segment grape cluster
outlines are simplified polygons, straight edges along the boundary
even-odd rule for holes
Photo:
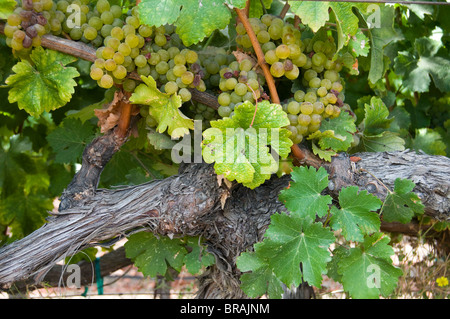
[[[219,72],[220,77],[219,84],[219,88],[222,93],[218,96],[218,102],[220,105],[218,112],[221,117],[227,117],[231,116],[235,106],[240,105],[242,102],[247,101],[254,103],[261,98],[263,92],[264,92],[262,87],[264,80],[254,69],[255,63],[249,59],[244,59],[239,62],[235,61],[231,62],[228,67],[221,68]]]
[[[333,118],[338,116],[344,106],[344,88],[339,73],[342,68],[342,62],[333,59],[336,52],[336,46],[332,37],[325,39],[301,39],[301,32],[291,24],[277,17],[267,14],[258,19],[254,18],[250,19],[250,23],[255,33],[265,55],[265,60],[270,66],[270,71],[274,78],[285,77],[290,80],[300,79],[302,89],[297,90],[292,98],[283,104],[283,108],[288,115],[291,124],[287,127],[292,133],[291,138],[295,143],[301,142],[305,136],[313,133],[319,129],[321,122],[324,118]],[[250,40],[242,23],[238,23],[236,27],[238,44],[245,50],[249,50],[252,46]]]
[[[54,4],[52,0],[43,0],[39,1],[23,0],[22,5],[16,8],[13,13],[8,16],[7,21],[4,28],[4,32],[7,38],[5,43],[17,52],[21,51],[26,54],[30,52],[32,47],[40,46],[41,40],[41,36],[49,32],[54,30],[53,25],[60,25],[62,20],[64,19],[64,16],[54,10]]]

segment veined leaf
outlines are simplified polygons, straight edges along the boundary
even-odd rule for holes
[[[330,224],[333,230],[337,230],[342,229],[342,233],[346,240],[353,241],[362,241],[364,237],[363,235],[379,231],[381,223],[378,215],[376,212],[381,206],[382,202],[376,197],[365,190],[358,193],[358,186],[351,186],[342,189],[339,194],[339,203],[341,208],[339,209],[335,206],[332,207],[332,216],[330,222]]]
[[[328,195],[322,196],[321,193],[328,185],[328,174],[324,168],[322,167],[317,170],[312,167],[307,168],[302,166],[294,168],[291,174],[292,180],[289,188],[281,191],[280,193],[279,200],[284,203],[288,210],[304,218],[309,218],[313,220],[318,216],[322,217],[326,215],[328,211],[328,205],[331,204],[332,198]]]
[[[141,77],[145,84],[140,84],[135,90],[130,99],[131,102],[135,104],[142,104],[150,106],[149,111],[150,115],[158,121],[157,132],[162,133],[167,130],[168,134],[173,138],[179,138],[189,133],[189,130],[194,128],[194,122],[183,114],[179,109],[181,107],[182,103],[181,97],[176,94],[171,95],[160,92],[154,79],[150,76],[146,77],[141,75]]]
[[[292,142],[289,138],[290,132],[281,127],[289,125],[289,121],[286,114],[278,104],[271,104],[267,101],[260,102],[255,116],[255,106],[247,101],[235,108],[233,117],[211,122],[212,128],[203,131],[202,153],[204,160],[208,163],[215,162],[214,167],[217,174],[221,174],[230,181],[236,181],[252,189],[260,185],[279,169],[277,163],[269,151],[268,144],[282,158],[286,158],[289,153]],[[250,126],[253,120],[253,127]]]
[[[16,73],[6,78],[6,83],[10,87],[8,99],[10,103],[17,102],[20,109],[23,109],[33,116],[38,116],[45,111],[49,112],[63,106],[70,101],[76,85],[74,78],[80,75],[74,67],[67,67],[66,65],[77,60],[73,57],[56,51],[48,50],[44,50],[41,46],[33,50],[30,56],[33,65],[27,59],[17,63],[12,69]]]
[[[412,191],[416,184],[410,180],[397,178],[394,183],[394,188],[393,192],[388,194],[382,208],[383,220],[388,222],[397,221],[404,223],[409,223],[414,215],[421,215],[424,211],[424,207],[419,197]]]
[[[384,234],[377,233],[373,235],[365,238],[363,243],[359,244],[356,248],[351,248],[349,252],[346,256],[342,256],[338,265],[338,273],[342,275],[341,280],[345,290],[349,292],[351,297],[364,299],[371,298],[379,298],[380,294],[386,297],[395,289],[399,275],[400,276],[404,274],[400,269],[393,266],[390,256],[394,254],[393,248],[389,245],[390,238]]]

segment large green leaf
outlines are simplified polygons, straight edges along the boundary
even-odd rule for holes
[[[327,264],[331,259],[330,253],[327,248],[335,241],[334,233],[320,223],[314,223],[311,219],[302,217],[298,214],[293,214],[289,215],[283,213],[271,215],[271,223],[265,234],[265,239],[259,247],[259,252],[267,258],[270,266],[277,277],[289,287],[292,285],[297,286],[301,283],[302,279],[312,285],[317,287],[321,287],[322,275],[326,273]],[[300,262],[303,267],[300,269]]]
[[[50,133],[47,137],[48,142],[55,152],[55,161],[58,163],[75,163],[80,162],[81,156],[86,145],[92,140],[95,135],[94,130],[94,126],[88,122],[83,123],[79,120],[74,118],[68,118],[63,121],[62,125]]]
[[[308,139],[318,139],[318,143],[320,147],[324,150],[329,149],[336,151],[346,151],[350,146],[353,140],[353,134],[356,130],[355,122],[353,118],[349,113],[345,112],[341,112],[337,118],[330,119],[326,119],[322,121],[320,128],[316,133],[311,135]]]
[[[419,197],[412,191],[416,184],[410,180],[397,178],[394,183],[394,188],[393,192],[388,194],[382,207],[383,221],[390,222],[397,221],[403,223],[409,223],[414,215],[421,215],[424,211],[424,207]]]
[[[396,286],[399,277],[403,274],[401,270],[393,266],[390,257],[394,252],[391,246],[389,246],[390,238],[384,234],[377,233],[369,237],[366,237],[363,243],[354,248],[351,248],[347,255],[340,258],[338,266],[338,273],[342,275],[341,280],[345,290],[349,292],[351,297],[364,299],[371,298],[379,298],[380,294],[386,297],[393,291]]]
[[[414,47],[407,51],[400,52],[395,60],[395,69],[398,74],[404,77],[403,85],[412,91],[423,92],[428,92],[432,77],[435,86],[442,92],[446,92],[450,91],[450,72],[447,71],[450,69],[450,60],[447,56],[443,56],[438,53],[443,43],[427,37],[423,37],[415,40]]]
[[[12,69],[15,73],[6,79],[6,84],[10,87],[8,99],[10,103],[17,102],[20,109],[23,109],[33,116],[37,117],[45,111],[49,112],[63,106],[70,101],[76,85],[74,78],[80,75],[74,67],[67,67],[66,65],[77,60],[73,57],[56,51],[48,50],[44,50],[41,46],[32,51],[30,58],[32,62],[25,60],[17,63]]]
[[[18,3],[14,0],[0,0],[0,18],[3,19],[7,19],[10,14],[12,13],[15,8],[17,4]]]
[[[294,168],[291,173],[292,181],[289,188],[281,191],[279,197],[280,201],[284,203],[287,209],[303,217],[307,217],[313,219],[317,216],[322,217],[326,215],[328,211],[328,205],[331,204],[332,198],[328,195],[322,196],[321,193],[328,185],[328,174],[324,168],[322,167],[317,170],[312,167],[307,168],[302,166]]]
[[[245,0],[233,0],[229,1],[217,0],[188,1],[176,0],[142,0],[139,6],[140,19],[143,24],[158,26],[166,24],[173,24],[177,27],[176,32],[180,37],[185,45],[189,46],[202,40],[207,36],[211,35],[214,30],[226,28],[231,18],[231,12],[227,5],[231,5],[238,8],[245,8]]]
[[[214,167],[217,174],[221,174],[230,181],[236,181],[252,189],[260,185],[276,171],[278,166],[274,158],[269,152],[268,144],[282,158],[286,158],[289,153],[292,144],[288,130],[281,128],[288,125],[289,121],[286,114],[279,105],[265,101],[258,103],[257,110],[254,104],[247,101],[235,108],[233,117],[211,122],[212,128],[203,131],[202,153],[204,160],[208,163],[215,162]]]
[[[330,221],[331,227],[335,230],[342,229],[342,233],[345,239],[351,241],[363,241],[364,235],[379,231],[381,223],[378,215],[376,212],[381,206],[382,202],[378,198],[364,190],[365,191],[358,192],[358,186],[351,186],[342,189],[339,194],[339,198],[340,210],[335,206],[332,207],[332,216]]]
[[[158,121],[157,132],[162,133],[167,130],[168,134],[173,138],[179,138],[189,133],[189,130],[194,128],[193,120],[185,116],[179,109],[181,107],[182,103],[181,97],[176,94],[171,95],[160,92],[154,79],[150,76],[146,77],[141,75],[141,77],[145,84],[140,84],[135,90],[130,99],[131,102],[135,104],[142,104],[150,106],[149,111],[150,115]]]

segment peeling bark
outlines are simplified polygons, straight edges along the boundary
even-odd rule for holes
[[[209,268],[199,279],[198,298],[247,298],[239,288],[240,273],[235,262],[240,253],[252,248],[253,244],[261,240],[270,222],[270,215],[285,209],[278,199],[279,191],[288,186],[290,179],[288,175],[279,178],[275,177],[253,191],[235,183],[229,190],[223,182],[220,186],[212,166],[204,164],[182,165],[179,175],[135,186],[112,190],[95,189],[96,183],[89,185],[89,194],[79,201],[49,218],[48,223],[25,238],[0,249],[0,287],[6,289],[13,283],[33,276],[38,281],[43,279],[47,271],[52,268],[55,262],[83,248],[132,232],[146,230],[159,235],[178,236],[201,236],[206,239],[209,251],[216,257],[216,264]],[[418,192],[427,208],[425,213],[438,220],[450,220],[449,208],[450,188],[450,158],[417,154],[410,151],[386,153],[358,153],[359,161],[353,163],[347,154],[340,154],[330,163],[323,163],[305,150],[307,155],[304,160],[309,165],[323,165],[330,174],[329,194],[335,198],[342,187],[356,185],[383,199],[386,195],[385,185],[392,190],[395,177],[412,178],[417,184]],[[101,169],[91,170],[86,165],[87,171],[92,173],[91,180],[95,181],[94,175],[99,176]],[[439,205],[434,202],[437,197]]]

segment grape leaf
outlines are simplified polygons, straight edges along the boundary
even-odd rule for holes
[[[167,269],[167,265],[169,265],[180,272],[184,258],[187,252],[178,239],[170,239],[167,237],[156,238],[152,233],[144,232],[139,232],[139,233],[131,235],[125,245],[126,257],[131,259],[142,273],[146,276],[154,277],[158,274],[165,275]]]
[[[337,118],[323,120],[319,129],[321,133],[326,133],[326,131],[333,131],[335,134],[325,134],[318,136],[319,142],[319,146],[323,149],[331,149],[335,151],[346,151],[350,146],[353,140],[353,134],[356,130],[355,123],[353,117],[349,113],[345,112],[341,112]]]
[[[378,5],[375,7],[368,7],[366,12],[362,11],[362,18],[366,21],[366,25],[368,28],[368,34],[370,42],[370,68],[368,78],[371,83],[375,83],[383,77],[385,70],[384,55],[384,48],[390,43],[399,37],[394,29],[394,25],[395,7],[383,5]],[[373,21],[379,25],[374,25],[372,26],[367,23],[367,19],[373,15],[379,19],[379,21]]]
[[[17,63],[12,69],[16,73],[9,76],[6,80],[6,84],[10,87],[8,99],[10,103],[17,102],[19,109],[23,109],[33,116],[37,117],[45,111],[49,112],[63,106],[71,99],[76,83],[73,78],[80,76],[75,67],[67,67],[66,65],[77,60],[73,57],[53,50],[45,50],[41,47],[37,47],[31,53],[30,57],[32,64],[27,59]]]
[[[332,156],[336,156],[338,154],[334,151],[330,150],[323,150],[319,147],[313,142],[311,143],[312,149],[314,154],[319,156],[322,159],[326,161],[331,162],[331,158]]]
[[[313,2],[289,1],[292,12],[299,16],[303,23],[307,25],[316,33],[329,19],[329,8],[336,19],[336,27],[338,34],[338,39],[337,52],[349,41],[349,36],[353,36],[357,33],[359,18],[353,13],[352,8],[355,7],[360,10],[364,10],[367,8],[367,4],[361,3],[351,3],[335,2],[331,1],[327,2]]]
[[[230,5],[241,9],[245,7],[245,1],[241,0],[231,0],[227,1],[215,0],[189,1],[175,0],[142,0],[139,5],[140,20],[144,24],[152,26],[160,26],[166,24],[173,24],[177,27],[176,32],[180,37],[185,45],[189,46],[202,40],[207,36],[211,35],[214,30],[226,28],[231,18],[231,13],[227,5]]]
[[[13,12],[17,4],[18,3],[14,0],[0,0],[0,19],[7,19],[9,15]]]
[[[410,180],[397,178],[394,183],[394,188],[393,192],[388,194],[382,208],[382,212],[383,220],[388,222],[397,221],[403,223],[408,223],[415,214],[420,215],[424,213],[424,207],[419,197],[412,191],[416,184]]]
[[[298,214],[287,215],[285,212],[281,214],[275,214],[271,216],[271,223],[266,231],[264,240],[257,250],[262,256],[266,257],[270,266],[277,277],[290,288],[291,285],[298,286],[301,282],[302,278],[310,284],[317,287],[321,287],[322,275],[326,273],[327,264],[331,259],[330,253],[327,248],[335,241],[334,233],[320,223],[314,223],[310,218],[304,218]],[[300,268],[300,262],[302,265],[302,272]]]
[[[330,224],[333,230],[342,229],[342,233],[346,240],[353,241],[362,241],[364,234],[372,233],[378,231],[381,223],[378,215],[376,212],[381,206],[382,202],[378,198],[364,190],[358,193],[358,186],[351,186],[342,189],[339,194],[339,203],[341,208],[339,209],[334,205],[331,210],[332,216],[330,222]]]
[[[203,131],[202,151],[203,159],[208,163],[215,162],[214,167],[217,174],[222,175],[230,181],[236,181],[252,189],[260,185],[278,170],[278,164],[269,152],[268,144],[281,158],[286,158],[289,153],[292,142],[288,137],[291,133],[281,127],[289,125],[289,121],[286,114],[278,104],[271,104],[267,101],[260,102],[251,128],[250,128],[255,112],[255,106],[247,101],[235,108],[233,117],[211,122],[212,128]]]
[[[256,252],[243,252],[237,259],[236,264],[240,271],[247,273],[242,274],[240,278],[241,284],[240,288],[251,298],[257,298],[267,293],[271,299],[281,299],[283,292],[282,283],[275,275],[270,267],[269,267],[267,259],[266,259]],[[259,243],[254,245],[256,249],[262,243]]]
[[[179,109],[181,107],[182,103],[181,97],[176,94],[170,95],[159,91],[155,80],[150,76],[146,77],[141,75],[141,77],[145,84],[140,84],[135,90],[129,100],[134,104],[142,104],[150,106],[149,111],[150,115],[155,118],[158,123],[156,130],[160,133],[167,131],[172,138],[179,138],[189,133],[189,130],[194,128],[193,120],[185,116]]]
[[[198,237],[188,237],[186,245],[189,246],[192,250],[186,254],[184,261],[188,272],[194,275],[198,274],[202,266],[207,267],[212,265],[215,263],[215,259],[213,255],[207,252],[205,247],[200,243]]]
[[[442,42],[425,37],[415,39],[414,47],[407,51],[399,52],[395,60],[395,70],[397,74],[403,76],[403,85],[413,91],[422,92],[428,92],[432,77],[435,86],[442,92],[446,92],[450,91],[450,74],[448,71],[450,68],[450,59],[445,56],[440,56],[438,52],[442,46]]]
[[[371,298],[379,298],[380,294],[386,297],[393,291],[396,286],[398,278],[404,274],[401,270],[393,266],[390,256],[394,254],[393,248],[388,245],[390,238],[384,234],[377,233],[365,238],[363,243],[354,248],[350,248],[348,255],[340,258],[340,262],[338,265],[338,271],[342,276],[341,281],[345,290],[349,292],[352,297],[364,299]]]
[[[397,133],[386,131],[382,133],[377,135],[364,135],[364,134],[360,136],[360,141],[359,145],[354,148],[352,148],[352,152],[373,152],[396,151],[403,151],[405,148],[405,142]]]
[[[10,230],[14,235],[15,239],[21,238],[29,234],[44,224],[45,219],[48,215],[48,211],[53,210],[53,200],[40,193],[34,193],[26,195],[22,192],[16,192],[16,193],[0,201],[0,223],[10,226]]]
[[[262,1],[250,1],[249,16],[250,18],[254,17],[259,18],[264,14],[264,12],[263,5],[265,9],[270,9],[270,8],[272,4],[273,0],[264,0]]]
[[[290,187],[280,192],[279,200],[283,202],[288,210],[304,218],[306,217],[314,220],[317,216],[322,217],[326,215],[328,211],[328,205],[332,203],[332,198],[328,195],[322,196],[321,193],[328,185],[328,174],[322,166],[317,170],[312,167],[306,168],[308,167],[295,167],[291,173],[292,180],[290,183]]]
[[[365,103],[365,116],[360,126],[360,131],[363,131],[365,135],[374,135],[379,134],[385,131],[389,128],[391,123],[395,119],[389,118],[389,110],[383,102],[379,97],[372,97],[369,104]]]
[[[73,118],[68,118],[63,121],[62,125],[47,135],[47,140],[55,153],[55,162],[60,163],[75,163],[80,162],[81,156],[86,145],[92,140],[95,135],[94,130],[94,126],[87,121],[82,124],[80,120]]]
[[[348,46],[351,53],[355,56],[366,56],[369,54],[370,48],[369,40],[364,33],[360,30],[358,30],[358,31],[355,35],[350,37],[350,38]]]

